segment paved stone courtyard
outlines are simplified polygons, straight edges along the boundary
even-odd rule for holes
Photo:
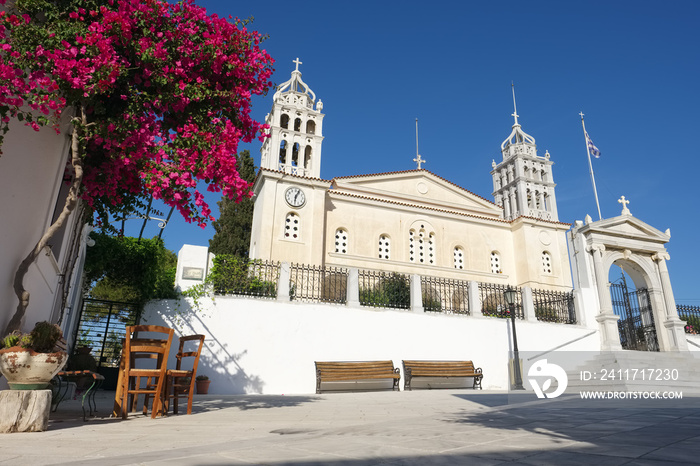
[[[667,465],[700,464],[700,409],[697,399],[689,399],[686,408],[659,409],[569,406],[565,400],[508,404],[507,393],[465,390],[425,390],[409,392],[336,393],[302,396],[243,395],[239,396],[196,396],[193,415],[172,415],[154,420],[139,414],[131,414],[128,420],[109,419],[113,392],[99,392],[99,414],[83,423],[79,400],[66,402],[51,417],[49,430],[41,433],[3,434],[0,438],[0,464],[143,465],[327,465],[336,466],[385,465],[579,465]]]

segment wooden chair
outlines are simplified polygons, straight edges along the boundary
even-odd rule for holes
[[[173,399],[173,412],[178,415],[178,402],[179,398],[187,397],[187,414],[191,414],[195,380],[199,360],[203,346],[205,336],[198,334],[180,337],[177,357],[176,368],[167,370],[166,377],[165,408],[166,414],[169,409],[170,400]],[[197,342],[195,351],[186,351],[186,345],[194,349],[195,344],[187,345],[189,342]],[[183,359],[187,360],[185,367],[189,367],[190,358],[192,369],[183,369]]]
[[[137,397],[142,394],[148,397],[153,395],[153,405],[150,417],[154,418],[160,413],[164,413],[162,400],[167,368],[167,361],[174,330],[166,327],[151,325],[126,326],[126,336],[122,357],[123,373],[119,375],[121,380],[120,405],[122,418],[126,420],[129,409],[129,397]],[[152,359],[156,362],[153,368],[139,368],[135,367],[137,359]],[[159,334],[161,338],[150,335],[143,337],[141,332],[147,332],[151,334]],[[141,383],[141,378],[148,379],[144,387]],[[149,403],[145,401],[146,409]]]

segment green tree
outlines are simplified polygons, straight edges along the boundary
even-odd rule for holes
[[[248,258],[249,254],[254,202],[251,198],[245,197],[238,203],[223,196],[218,203],[220,214],[219,219],[213,222],[215,233],[209,244],[210,251],[215,254],[227,254],[242,258]],[[253,159],[247,149],[237,155],[237,168],[241,178],[252,183],[256,175],[256,169]]]
[[[177,256],[165,248],[162,241],[157,238],[140,240],[130,237],[120,237],[92,232],[95,245],[88,249],[85,266],[85,277],[89,296],[96,299],[142,304],[149,300],[175,298],[174,284]]]

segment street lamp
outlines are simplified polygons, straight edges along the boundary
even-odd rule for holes
[[[504,294],[505,300],[509,307],[510,315],[512,326],[513,344],[514,356],[513,360],[514,368],[515,382],[513,388],[515,390],[524,390],[522,378],[516,330],[515,317],[515,304],[517,295],[517,291],[508,286]]]

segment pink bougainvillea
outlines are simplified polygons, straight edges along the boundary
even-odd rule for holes
[[[244,23],[211,15],[190,0],[172,4],[162,0],[74,0],[63,2],[40,0],[16,0],[0,13],[0,141],[13,117],[36,129],[45,125],[56,125],[66,108],[74,109],[73,127],[81,134],[80,157],[84,171],[80,196],[95,211],[98,221],[108,221],[110,215],[136,212],[150,196],[176,208],[187,220],[203,225],[212,219],[210,209],[196,186],[203,181],[209,191],[218,192],[234,200],[249,195],[250,186],[237,173],[235,156],[239,142],[263,137],[263,125],[250,118],[251,97],[268,91],[273,59],[260,47],[261,35],[246,29]]]

